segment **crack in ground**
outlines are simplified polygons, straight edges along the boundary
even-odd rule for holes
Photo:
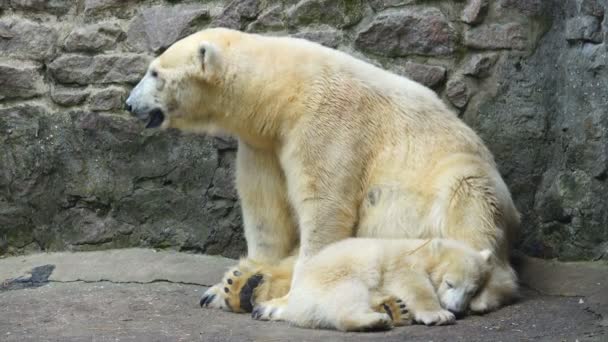
[[[140,285],[159,283],[169,283],[173,284],[186,285],[206,287],[210,287],[213,285],[208,285],[204,284],[188,282],[176,281],[165,279],[155,279],[151,281],[145,281],[147,282],[139,281],[120,281],[105,279],[93,280],[89,280],[78,279],[74,280],[49,280],[49,283],[100,283],[125,284],[142,284]]]

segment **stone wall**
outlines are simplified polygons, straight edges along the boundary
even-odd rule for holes
[[[82,250],[136,246],[178,249],[237,257],[245,250],[239,206],[232,183],[236,145],[234,140],[146,130],[121,109],[127,93],[144,71],[149,60],[183,36],[209,26],[224,26],[248,31],[302,37],[336,48],[429,86],[482,135],[495,154],[524,218],[521,248],[530,255],[568,259],[608,258],[608,201],[605,196],[608,167],[606,35],[608,25],[604,19],[605,0],[367,0],[238,0],[234,1],[0,0],[0,255],[45,250]]]

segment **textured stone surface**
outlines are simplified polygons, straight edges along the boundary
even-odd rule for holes
[[[432,8],[422,9],[405,9],[398,12],[383,13],[376,16],[368,26],[358,33],[355,42],[356,46],[361,49],[379,55],[393,57],[413,54],[430,55],[444,55],[449,54],[454,50],[456,37],[453,29],[445,16],[438,9]]]
[[[446,95],[449,100],[455,107],[460,108],[465,107],[468,102],[470,97],[470,93],[466,83],[461,77],[457,77],[448,81],[446,88]]]
[[[58,34],[55,29],[44,24],[39,24],[32,21],[13,16],[0,18],[0,51],[2,51],[2,57],[14,57],[38,60],[44,60],[49,58],[55,53]]]
[[[483,19],[487,11],[488,7],[488,0],[469,0],[468,4],[464,9],[461,15],[461,20],[468,24],[476,24],[480,23]]]
[[[470,59],[466,63],[463,68],[463,73],[466,75],[473,76],[478,78],[482,78],[487,77],[491,74],[491,69],[495,64],[498,58],[498,55],[494,53],[487,53],[483,54],[478,54],[472,55]]]
[[[63,14],[67,13],[74,4],[72,0],[10,0],[10,4],[12,8],[26,10],[42,11],[46,11],[57,14]]]
[[[236,29],[243,29],[246,23],[252,21],[258,15],[261,10],[260,1],[258,0],[234,0],[229,2],[223,10],[220,16],[219,16],[213,20],[211,25],[215,27],[224,27]]]
[[[56,103],[63,106],[73,106],[81,104],[86,100],[89,95],[89,92],[85,90],[77,88],[70,88],[59,86],[54,86],[50,94],[52,100]]]
[[[62,249],[81,250],[138,245],[161,247],[178,247],[189,250],[206,251],[209,243],[217,252],[237,257],[243,247],[237,227],[230,226],[226,210],[230,207],[224,201],[218,204],[204,197],[211,187],[216,188],[218,194],[230,194],[229,190],[223,190],[223,180],[214,171],[221,161],[211,142],[203,137],[143,132],[139,123],[119,116],[79,112],[66,115],[50,115],[42,107],[21,106],[0,110],[0,143],[5,147],[0,152],[0,209],[0,249],[1,253],[45,249],[55,250]],[[227,233],[230,241],[221,240]]]
[[[446,68],[439,66],[428,65],[410,62],[406,62],[404,70],[404,74],[413,80],[423,84],[431,88],[433,88],[441,84],[445,80],[446,74]]]
[[[172,7],[160,6],[156,6],[142,10],[140,14],[132,21],[129,27],[127,40],[130,45],[140,50],[148,50],[157,54],[168,47],[173,43],[186,35],[195,31],[192,27],[204,20],[209,19],[209,11],[199,5],[178,5]]]
[[[51,75],[60,83],[64,83],[68,84],[72,83],[84,85],[91,83],[136,83],[141,77],[147,68],[151,58],[145,55],[133,54],[100,55],[95,56],[71,54],[66,54],[61,56],[48,65]]]
[[[64,44],[64,49],[69,52],[76,52],[80,51],[87,52],[99,52],[111,49],[115,47],[118,40],[124,36],[122,29],[118,23],[114,22],[105,22],[107,23],[102,23],[84,26],[75,28],[67,37]]]
[[[490,146],[524,219],[518,247],[530,255],[566,259],[608,258],[608,122],[605,114],[608,102],[606,1],[594,0],[488,0],[487,11],[471,24],[461,22],[463,11],[477,0],[383,0],[361,1],[299,0],[164,1],[98,0],[67,1],[0,0],[0,243],[0,254],[47,250],[81,250],[136,246],[149,246],[237,256],[245,251],[239,205],[233,183],[236,140],[228,137],[209,138],[166,132],[145,131],[121,109],[121,101],[145,70],[150,59],[180,37],[202,27],[222,25],[257,32],[306,38],[341,50],[429,86],[456,109]]]
[[[600,28],[601,24],[601,20],[597,17],[589,15],[585,15],[569,19],[566,24],[566,31],[565,36],[568,41],[588,41],[596,43],[600,43],[602,40],[602,33]]]
[[[128,95],[128,91],[123,88],[112,86],[104,89],[97,90],[91,93],[89,100],[89,108],[94,111],[104,111],[119,110],[124,107],[124,102]]]
[[[288,23],[293,26],[301,26],[313,23],[323,23],[332,25],[337,27],[344,28],[358,23],[362,18],[362,12],[363,2],[360,0],[302,0],[291,8],[287,10]]]
[[[416,2],[416,0],[370,0],[369,2],[372,8],[376,11],[380,11],[388,8],[404,6],[405,5],[412,4]]]
[[[84,13],[87,15],[96,15],[101,13],[106,10],[111,9],[115,9],[120,8],[124,6],[128,3],[134,0],[85,0],[84,7]]]
[[[282,29],[284,29],[286,25],[285,20],[285,16],[282,5],[274,5],[261,12],[258,18],[247,26],[247,30],[256,32],[257,31],[272,31]]]
[[[602,18],[604,14],[604,6],[606,5],[605,1],[603,6],[598,0],[578,0],[577,4],[579,8],[579,12],[583,14],[590,15]]]
[[[608,200],[601,193],[607,191],[608,157],[608,122],[604,111],[608,104],[608,76],[606,67],[607,53],[605,44],[569,44],[565,38],[567,19],[576,16],[575,6],[568,6],[569,12],[554,4],[547,14],[554,23],[530,57],[524,58],[507,55],[507,60],[497,65],[494,77],[501,80],[494,96],[484,98],[476,113],[472,111],[464,115],[481,134],[494,152],[524,218],[521,248],[531,255],[550,258],[575,259],[606,258],[602,245],[608,238]]]
[[[514,23],[510,23],[508,24],[491,24],[472,28],[466,31],[464,37],[464,44],[469,47],[480,49],[524,49],[527,41],[524,29],[520,24]]]
[[[26,62],[4,61],[0,60],[0,100],[9,99],[16,99],[18,98],[25,99],[37,96],[43,94],[45,90],[45,86],[39,66],[30,62]]]
[[[543,11],[543,0],[499,0],[498,4],[499,8],[504,8],[517,10],[520,13],[527,15],[540,15]]]
[[[342,39],[342,33],[337,30],[327,29],[329,30],[319,30],[302,32],[294,35],[294,37],[307,39],[321,44],[332,48],[336,48],[340,43]]]

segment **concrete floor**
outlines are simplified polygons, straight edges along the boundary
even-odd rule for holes
[[[458,321],[456,325],[440,327],[410,326],[397,328],[388,332],[360,333],[342,333],[324,330],[311,330],[292,327],[284,323],[254,321],[247,315],[202,309],[198,305],[198,299],[209,283],[220,277],[222,270],[235,261],[226,259],[177,253],[133,249],[103,252],[43,254],[25,257],[0,259],[0,279],[5,281],[0,288],[0,341],[340,341],[344,340],[401,341],[608,341],[608,265],[601,263],[564,264],[528,259],[519,267],[524,286],[523,299],[496,312],[483,316],[471,316]],[[54,265],[48,277],[49,281],[31,282],[26,270],[43,265]]]

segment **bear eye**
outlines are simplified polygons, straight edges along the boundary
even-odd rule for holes
[[[152,70],[151,72],[151,76],[155,78],[158,76],[158,72],[156,70]]]
[[[453,284],[451,282],[447,281],[445,282],[447,286],[447,287],[451,289],[452,287],[453,289]]]

